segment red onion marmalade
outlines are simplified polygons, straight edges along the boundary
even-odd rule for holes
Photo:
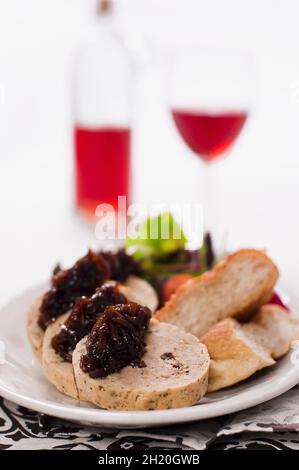
[[[96,254],[90,250],[87,255],[77,261],[70,269],[64,270],[60,270],[53,276],[50,290],[44,296],[40,309],[40,313],[38,321],[39,326],[44,329],[54,320],[59,316],[69,310],[74,304],[77,298],[84,296],[88,296],[92,295],[96,288],[102,284],[106,280],[110,277],[110,271],[109,266],[101,254]]]
[[[62,326],[59,332],[52,339],[51,343],[54,350],[65,360],[71,362],[72,358],[72,353],[79,341],[90,332],[96,320],[104,313],[105,309],[108,305],[112,305],[126,303],[127,301],[126,297],[121,293],[117,287],[109,284],[105,284],[97,289],[91,298],[81,298],[77,300],[70,314]]]
[[[118,371],[127,365],[138,366],[145,351],[145,339],[148,329],[151,316],[151,312],[147,307],[143,307],[135,303],[126,303],[128,304],[110,306],[106,307],[104,314],[97,320],[86,340],[86,354],[81,356],[80,366],[83,371],[87,373],[93,378],[103,378],[110,374]]]

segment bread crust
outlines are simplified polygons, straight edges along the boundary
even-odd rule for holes
[[[279,274],[277,267],[264,252],[252,249],[244,249],[236,252],[212,269],[199,276],[188,281],[179,288],[161,310],[154,315],[156,319],[174,324],[199,337],[206,333],[213,325],[228,317],[235,317],[239,319],[248,319],[258,308],[269,300],[272,294],[273,288],[278,278]]]
[[[198,339],[191,335],[183,332],[174,326],[152,320],[147,338],[147,349],[143,359],[147,367],[141,368],[128,366],[115,373],[100,379],[93,379],[80,368],[80,356],[86,352],[85,346],[86,338],[79,342],[73,354],[73,364],[79,395],[79,399],[88,401],[102,408],[118,410],[146,410],[176,408],[190,406],[196,403],[205,393],[207,388],[209,364],[209,357],[206,347],[200,343]],[[173,352],[175,359],[168,360],[162,359],[163,353]]]
[[[211,360],[210,367],[208,391],[211,392],[230,386],[246,379],[262,368],[269,366],[275,363],[271,356],[262,347],[258,347],[253,341],[252,344],[245,334],[243,334],[242,327],[235,319],[229,318],[215,325],[201,338],[201,342],[207,346]]]
[[[299,317],[287,311],[283,308],[277,305],[268,304],[262,307],[256,314],[249,323],[243,326],[243,330],[248,334],[255,338],[256,341],[263,346],[274,359],[278,359],[287,353],[290,349],[293,342],[299,339]]]
[[[208,349],[211,359],[208,391],[215,391],[246,379],[258,370],[273,364],[276,360],[287,353],[295,340],[299,339],[299,317],[288,312],[280,306],[267,304],[259,309],[250,322],[240,324],[236,319],[229,318],[213,326],[201,339]]]
[[[59,331],[62,325],[69,315],[69,312],[57,318],[57,320],[47,327],[44,337],[42,349],[42,365],[45,373],[49,381],[61,392],[73,398],[78,399],[78,394],[74,376],[72,363],[64,361],[59,354],[56,353],[51,344],[52,339]]]

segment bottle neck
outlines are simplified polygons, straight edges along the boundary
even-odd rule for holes
[[[111,14],[113,11],[113,6],[114,8],[113,1],[111,0],[97,0],[97,14],[100,15],[104,15]]]
[[[119,30],[115,13],[112,2],[102,0],[98,2],[98,6],[96,14],[94,19],[94,23],[100,34],[113,34],[111,35],[117,34]]]

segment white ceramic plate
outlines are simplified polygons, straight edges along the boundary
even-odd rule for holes
[[[295,345],[291,351],[275,365],[255,375],[250,379],[238,385],[222,391],[207,395],[200,403],[192,407],[180,409],[150,411],[128,412],[106,411],[84,403],[80,403],[59,393],[45,378],[42,368],[30,349],[26,335],[26,313],[33,300],[46,287],[40,286],[26,291],[0,310],[0,351],[4,352],[0,358],[0,395],[19,404],[40,412],[85,424],[102,427],[127,428],[138,428],[156,426],[163,426],[201,420],[241,410],[258,404],[280,395],[299,382],[299,344]]]

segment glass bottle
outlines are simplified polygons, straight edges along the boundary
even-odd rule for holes
[[[85,217],[92,219],[95,215],[96,208],[100,203],[109,204],[116,212],[118,207],[118,196],[126,196],[128,205],[130,198],[130,178],[132,125],[131,121],[133,69],[130,55],[124,46],[124,41],[115,20],[112,1],[98,1],[96,38],[82,46],[77,58],[75,73],[75,103],[74,142],[75,164],[75,191],[76,207]]]

